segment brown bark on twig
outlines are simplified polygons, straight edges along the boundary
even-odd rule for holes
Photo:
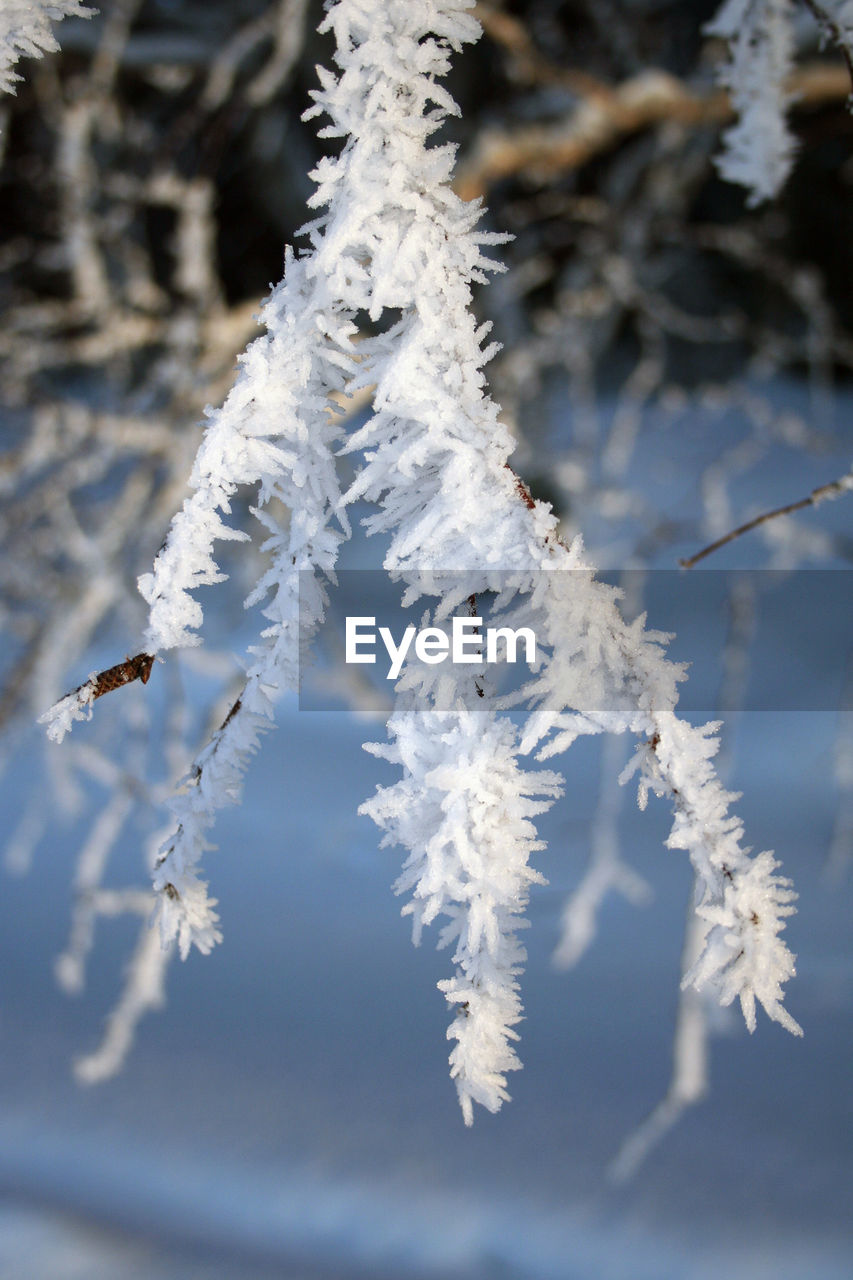
[[[515,471],[509,463],[504,463],[506,469],[510,471],[514,481],[517,493],[528,509],[533,510],[536,504],[534,499],[528,487]]]
[[[99,673],[73,692],[77,693],[82,688],[91,687],[93,691],[91,697],[93,701],[112,691],[138,679],[144,684],[148,682],[154,661],[153,655],[141,653]]]

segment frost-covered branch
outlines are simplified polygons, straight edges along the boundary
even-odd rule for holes
[[[183,793],[174,800],[176,832],[161,854],[155,877],[164,942],[178,935],[183,956],[193,941],[205,952],[219,939],[215,911],[196,870],[215,809],[238,799],[242,773],[263,729],[270,726],[275,695],[298,686],[299,629],[322,617],[326,598],[318,576],[309,599],[304,579],[300,619],[300,571],[331,575],[346,526],[337,514],[340,495],[332,449],[341,431],[329,396],[345,387],[345,373],[352,364],[351,339],[356,327],[322,277],[313,278],[310,260],[290,258],[287,279],[272,296],[263,313],[270,332],[251,346],[243,359],[240,379],[220,412],[213,414],[192,473],[195,492],[175,519],[151,574],[140,580],[140,589],[151,607],[146,642],[154,653],[195,641],[202,610],[190,593],[198,585],[222,580],[213,555],[213,540],[235,536],[222,519],[239,484],[257,485],[258,515],[270,534],[264,546],[273,561],[247,603],[273,596],[263,611],[270,624],[262,634],[263,643],[251,650],[246,686],[225,721],[192,766]],[[291,512],[289,530],[280,529],[265,509],[275,499]]]
[[[738,120],[723,134],[723,149],[716,163],[722,177],[748,189],[747,205],[754,206],[777,195],[791,171],[796,147],[787,122],[787,112],[797,95],[792,80],[796,50],[793,0],[725,0],[713,20],[705,26],[706,34],[720,37],[728,43],[729,60],[721,66],[717,79],[729,92]],[[853,9],[848,2],[803,0],[817,21],[822,37],[831,39],[842,52],[849,80],[853,81]]]
[[[245,688],[188,773],[173,806],[174,828],[158,855],[154,876],[162,941],[207,951],[219,940],[218,918],[199,869],[216,809],[238,797],[244,768],[282,690],[296,688],[301,643],[322,619],[341,541],[349,534],[345,508],[362,499],[375,505],[366,527],[389,541],[384,566],[400,584],[405,603],[429,598],[436,623],[472,597],[494,600],[495,618],[534,627],[542,652],[522,690],[501,699],[464,675],[404,671],[386,746],[372,748],[400,767],[401,776],[364,806],[407,857],[398,888],[407,893],[416,934],[440,914],[446,918],[439,942],[453,945],[454,974],[439,985],[453,1010],[451,1069],[467,1123],[477,1102],[495,1111],[506,1097],[506,1072],[519,1066],[513,1045],[521,1012],[518,982],[524,952],[517,938],[530,884],[539,878],[529,859],[540,846],[532,819],[553,802],[562,785],[556,773],[527,768],[524,758],[552,759],[588,733],[632,733],[641,743],[622,780],[639,773],[641,802],[651,790],[671,801],[674,819],[668,846],[687,850],[694,870],[705,944],[685,981],[714,990],[723,1004],[739,998],[750,1030],[755,1024],[755,1001],[792,1032],[800,1029],[782,1005],[782,985],[793,972],[793,958],[779,936],[794,896],[769,852],[751,859],[712,765],[715,726],[692,727],[675,714],[682,669],[666,660],[664,636],[622,616],[618,592],[597,580],[579,538],[566,543],[550,506],[535,500],[509,464],[514,442],[485,386],[484,365],[498,350],[472,312],[472,291],[494,268],[485,250],[506,238],[478,229],[482,210],[452,190],[453,147],[428,142],[456,105],[439,81],[449,68],[450,54],[480,34],[468,0],[336,0],[323,24],[335,36],[337,73],[323,71],[312,114],[327,115],[323,136],[343,139],[340,153],[317,164],[308,249],[287,256],[285,277],[263,308],[267,333],[246,351],[234,389],[210,419],[192,471],[191,491],[140,589],[150,609],[142,648],[153,659],[198,642],[203,613],[195,589],[224,580],[216,545],[248,538],[229,521],[240,490],[251,489],[269,565],[248,602],[266,601],[263,638],[249,653]],[[333,397],[358,393],[375,384],[369,419],[350,433]],[[634,385],[645,396],[662,369],[653,335]],[[350,454],[357,474],[342,494],[336,452]],[[637,420],[627,419],[624,454],[629,453]],[[359,328],[370,330],[355,356]]]
[[[478,35],[463,3],[419,7],[341,0],[325,20],[337,37],[339,78],[325,74],[316,105],[332,119],[325,132],[348,137],[340,156],[319,166],[314,204],[331,207],[312,232],[312,255],[290,262],[290,271],[330,282],[346,316],[360,309],[377,322],[389,308],[397,318],[387,332],[363,343],[351,388],[375,381],[374,413],[345,446],[365,459],[345,499],[368,498],[379,505],[367,528],[391,536],[384,565],[408,585],[408,596],[441,593],[445,612],[473,593],[497,592],[507,615],[522,602],[534,612],[548,658],[522,694],[529,713],[519,738],[505,724],[499,706],[424,722],[423,706],[391,716],[389,753],[403,768],[402,780],[369,802],[389,836],[410,850],[409,870],[400,887],[414,888],[416,930],[442,910],[451,918],[444,936],[457,942],[457,975],[444,990],[462,1010],[450,1032],[459,1041],[451,1063],[466,1120],[476,1099],[495,1109],[503,1098],[505,1071],[516,1064],[509,1042],[520,1012],[515,985],[521,956],[512,926],[524,899],[532,837],[524,825],[511,842],[492,830],[492,812],[526,824],[537,791],[553,795],[557,779],[518,775],[512,757],[538,748],[541,757],[565,750],[580,733],[629,730],[646,740],[635,759],[643,784],[671,797],[676,816],[670,846],[688,849],[701,885],[700,913],[714,926],[692,981],[715,983],[724,1002],[739,995],[748,1024],[754,1025],[754,999],[792,1030],[799,1029],[780,1004],[780,984],[794,971],[791,957],[777,937],[791,897],[768,854],[752,862],[740,844],[742,831],[708,761],[717,746],[708,729],[693,729],[673,714],[681,672],[663,657],[662,637],[621,620],[613,589],[596,582],[577,545],[563,546],[548,508],[532,499],[507,465],[512,445],[485,390],[481,367],[492,353],[470,310],[471,284],[489,267],[481,248],[496,238],[475,230],[479,213],[450,189],[452,150],[425,144],[453,104],[434,78],[447,70],[447,48]],[[227,410],[209,432],[195,471],[196,490],[143,590],[153,608],[148,643],[153,650],[186,640],[200,618],[188,590],[216,574],[210,546],[222,527],[214,508],[225,504],[245,455],[232,449]],[[436,687],[424,679],[420,692],[439,706]],[[353,196],[339,215],[337,201],[342,189]],[[183,940],[208,936],[192,925]],[[483,916],[484,876],[489,907]]]
[[[483,388],[484,336],[471,315],[469,281],[478,277],[483,266],[471,212],[450,190],[443,151],[424,152],[407,137],[397,113],[404,94],[393,73],[413,55],[405,43],[411,32],[395,12],[374,20],[399,49],[386,84],[377,76],[375,128],[394,179],[372,197],[374,242],[362,268],[364,306],[377,317],[381,300],[403,310],[390,335],[367,344],[360,377],[375,379],[374,415],[349,441],[349,451],[362,450],[366,461],[346,497],[367,497],[380,505],[367,528],[391,536],[384,566],[408,584],[408,598],[442,592],[446,612],[471,593],[495,592],[506,615],[534,620],[548,658],[517,700],[529,707],[517,750],[544,758],[565,750],[580,733],[628,730],[647,739],[637,758],[644,784],[670,796],[676,816],[670,846],[688,849],[701,885],[700,910],[718,925],[691,980],[716,982],[724,1002],[739,994],[748,1024],[754,1024],[754,999],[793,1031],[797,1026],[780,1005],[778,984],[792,973],[792,959],[776,938],[790,898],[768,854],[753,863],[741,846],[742,827],[728,815],[729,800],[707,762],[717,746],[708,729],[693,729],[673,714],[681,671],[664,659],[661,636],[644,631],[643,619],[627,625],[619,614],[613,589],[598,583],[584,561],[579,541],[569,549],[560,541],[552,513],[531,498],[507,464],[511,445]],[[395,837],[415,856],[423,835],[406,825],[403,799],[415,786],[415,768],[399,744],[400,722],[392,719],[391,732],[404,774],[395,803]],[[323,106],[336,119],[350,60],[372,56],[374,45],[354,46],[352,28],[344,27],[345,70],[340,86],[326,85]],[[442,571],[450,566],[466,570],[464,587],[450,578],[442,591]],[[491,1070],[496,1077],[507,1066],[499,1042]],[[342,21],[348,7],[341,3],[330,14]],[[494,747],[501,740],[496,719],[491,735]],[[423,170],[431,171],[432,186],[424,190]],[[456,1076],[463,1101],[468,1086]],[[406,743],[415,732],[405,720]]]
[[[475,1101],[494,1113],[508,1097],[505,1073],[521,1066],[512,1044],[522,1012],[518,979],[525,956],[516,931],[527,923],[523,918],[530,884],[543,879],[529,864],[530,855],[543,846],[530,819],[545,810],[562,790],[559,776],[546,770],[528,774],[518,767],[516,733],[509,722],[496,716],[492,706],[450,711],[398,710],[389,721],[390,747],[372,743],[368,749],[402,768],[404,776],[395,786],[382,788],[360,808],[386,832],[382,843],[404,845],[410,852],[394,890],[413,895],[402,911],[413,918],[413,939],[419,944],[423,928],[441,914],[449,918],[440,933],[439,947],[452,946],[456,975],[438,984],[455,1015],[447,1036],[457,1041],[449,1061],[466,1124],[472,1124]]]
[[[97,11],[86,7],[78,0],[4,0],[0,10],[0,92],[14,93],[14,84],[22,78],[12,69],[20,56],[39,57],[48,52],[54,52],[60,47],[50,24],[69,16],[90,17]]]
[[[689,984],[689,976],[705,948],[709,925],[696,909],[702,895],[694,872],[687,909],[681,964],[682,983],[678,1001],[673,1039],[671,1078],[663,1098],[625,1140],[610,1167],[610,1175],[617,1183],[631,1178],[688,1108],[700,1102],[711,1088],[710,1037],[726,1015],[722,1009],[712,1006],[713,993],[710,989],[698,990]],[[749,647],[755,628],[754,592],[749,577],[735,580],[729,600],[729,628],[723,656],[723,674],[717,709],[727,718],[742,710],[749,664]],[[732,757],[732,735],[730,730],[723,738],[726,760]],[[718,769],[722,775],[728,765],[718,759]]]
[[[727,180],[746,187],[749,191],[748,204],[754,205],[776,194],[790,173],[795,147],[785,119],[791,98],[786,82],[793,68],[795,47],[792,22],[793,0],[726,0],[705,32],[727,40],[731,59],[720,71],[719,78],[730,94],[739,119],[723,136],[723,150],[717,162],[720,173]]]

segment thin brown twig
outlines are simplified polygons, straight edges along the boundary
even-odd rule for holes
[[[853,471],[839,479],[814,489],[810,494],[802,499],[764,513],[734,529],[690,557],[678,559],[682,568],[689,569],[706,557],[730,542],[764,523],[777,517],[790,514],[807,507],[840,497],[853,490]]]

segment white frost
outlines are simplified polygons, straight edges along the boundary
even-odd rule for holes
[[[12,69],[20,56],[39,57],[44,53],[55,51],[60,47],[50,24],[69,16],[91,17],[96,11],[81,4],[79,0],[0,0],[0,92],[14,93],[15,82],[22,78]]]
[[[75,721],[91,719],[97,673],[93,673],[85,683],[58,701],[38,718],[38,723],[44,725],[48,738],[55,743],[61,743]]]

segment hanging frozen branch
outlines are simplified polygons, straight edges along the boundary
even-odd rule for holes
[[[723,149],[717,161],[719,172],[726,180],[748,188],[747,204],[753,206],[776,195],[790,174],[796,145],[787,125],[787,111],[793,97],[789,82],[794,63],[793,0],[725,0],[714,19],[705,28],[707,34],[718,36],[728,42],[729,58],[720,68],[717,78],[730,94],[737,121],[723,134]]]
[[[714,552],[752,530],[778,517],[788,515],[800,510],[842,497],[853,490],[853,469],[838,479],[818,487],[804,498],[762,514],[734,529],[690,557],[680,559],[679,563],[682,568],[689,569]]]
[[[340,0],[330,5],[322,29],[335,35],[337,72],[322,71],[311,115],[326,114],[325,137],[342,139],[341,151],[317,164],[307,250],[287,253],[285,276],[263,308],[264,334],[243,355],[237,380],[221,409],[211,410],[186,499],[140,589],[150,609],[142,659],[198,643],[203,613],[195,589],[224,581],[217,544],[249,537],[229,520],[238,487],[251,486],[268,560],[248,603],[264,602],[265,630],[249,652],[247,683],[231,713],[201,751],[172,804],[173,829],[156,858],[154,881],[162,941],[206,952],[220,939],[217,912],[199,871],[215,812],[238,798],[247,761],[272,719],[276,695],[296,688],[301,643],[323,617],[340,547],[350,532],[345,510],[359,499],[375,504],[365,527],[389,538],[385,564],[408,600],[433,597],[436,622],[473,597],[494,597],[496,617],[533,626],[543,649],[526,685],[509,699],[482,696],[466,667],[460,677],[404,670],[385,742],[371,748],[400,769],[396,782],[378,789],[363,809],[406,853],[398,890],[407,892],[415,936],[441,914],[440,945],[452,945],[452,973],[439,985],[451,1009],[451,1072],[467,1124],[475,1103],[496,1111],[507,1097],[506,1074],[520,1065],[515,1049],[524,951],[519,939],[529,887],[540,878],[530,858],[541,846],[533,821],[562,790],[558,774],[526,766],[566,752],[581,734],[629,733],[640,743],[621,781],[637,775],[642,808],[650,791],[670,801],[674,815],[668,847],[686,849],[696,876],[704,945],[684,981],[727,1004],[739,999],[748,1028],[756,1027],[756,1003],[795,1035],[801,1030],[783,1006],[783,985],[794,972],[793,957],[780,936],[795,896],[770,852],[752,858],[712,765],[716,726],[693,727],[675,714],[682,669],[665,658],[666,637],[622,617],[618,593],[596,579],[579,540],[562,542],[555,513],[535,499],[508,463],[514,443],[485,387],[484,366],[498,350],[472,311],[472,289],[495,269],[486,251],[506,237],[479,230],[480,203],[466,203],[452,190],[453,147],[427,143],[457,106],[440,81],[450,68],[450,53],[480,36],[468,0],[387,5],[386,0]],[[128,994],[130,1015],[157,996],[161,973],[146,950]],[[372,415],[354,430],[335,409],[335,395],[358,394],[375,384]],[[97,677],[52,714],[57,736],[92,707]],[[352,455],[356,476],[342,493],[338,454]],[[373,331],[355,350],[358,319],[366,315]]]
[[[689,983],[689,976],[705,947],[708,923],[695,909],[699,888],[695,875],[688,900],[681,963],[682,980],[673,1039],[671,1078],[663,1098],[625,1140],[609,1168],[610,1176],[619,1183],[632,1177],[687,1109],[701,1101],[710,1090],[710,1037],[725,1015],[712,1001],[710,990],[697,990]],[[718,712],[727,719],[742,710],[749,663],[749,648],[755,628],[753,588],[749,577],[735,580],[729,599],[729,624],[723,659],[723,675],[718,698]],[[731,731],[723,734],[723,750],[717,766],[721,775],[727,774],[733,745]]]
[[[718,80],[730,95],[737,120],[723,135],[723,149],[716,162],[720,173],[727,180],[746,188],[748,207],[777,196],[793,166],[796,145],[787,122],[788,109],[802,96],[794,70],[796,43],[794,24],[795,0],[725,0],[712,21],[705,26],[706,33],[727,41],[729,56],[718,71]],[[845,62],[846,96],[850,94],[853,77],[853,22],[848,4],[835,11],[818,0],[805,0],[823,35],[837,43]]]
[[[22,78],[12,69],[20,57],[39,57],[48,52],[54,52],[60,47],[50,24],[70,16],[91,17],[97,10],[85,7],[79,0],[4,0],[0,10],[0,92],[15,93],[15,82]]]
[[[519,19],[486,5],[478,5],[478,15],[491,38],[507,49],[520,76],[532,82],[565,89],[578,99],[578,105],[559,123],[485,131],[460,166],[455,185],[464,200],[485,194],[494,183],[520,173],[540,182],[582,166],[634,134],[668,122],[692,129],[729,124],[718,166],[726,179],[749,188],[751,205],[776,194],[790,171],[795,147],[785,119],[789,107],[810,108],[849,97],[853,73],[853,18],[845,22],[815,0],[805,0],[822,30],[840,47],[846,67],[819,62],[794,67],[793,0],[727,0],[705,31],[729,42],[730,59],[720,67],[718,92],[691,85],[661,69],[648,69],[617,85],[610,85],[581,70],[557,67],[538,51]]]

